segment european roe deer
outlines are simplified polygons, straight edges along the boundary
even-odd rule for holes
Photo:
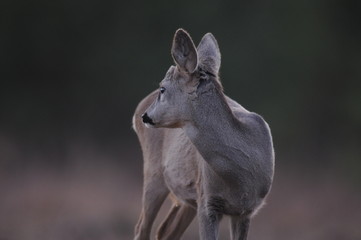
[[[142,148],[144,160],[144,182],[142,211],[135,229],[135,239],[140,240],[149,239],[153,222],[165,198],[169,195],[173,201],[173,205],[168,215],[159,228],[156,237],[158,239],[179,239],[197,213],[199,222],[200,238],[204,240],[217,239],[219,223],[223,215],[229,215],[231,220],[231,239],[246,240],[250,219],[262,204],[271,187],[274,170],[274,155],[272,139],[269,127],[262,117],[245,109],[235,101],[224,95],[221,83],[218,77],[221,59],[217,41],[211,33],[205,34],[197,48],[186,31],[179,29],[175,34],[171,51],[176,66],[170,67],[160,85],[160,89],[152,93],[140,102],[133,118],[133,124]]]

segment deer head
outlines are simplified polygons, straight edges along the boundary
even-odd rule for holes
[[[192,122],[192,115],[194,112],[194,105],[199,95],[208,91],[213,88],[222,88],[218,78],[218,74],[221,61],[221,57],[217,41],[211,33],[204,35],[197,49],[188,33],[182,29],[178,29],[175,34],[171,51],[175,66],[171,66],[167,72],[164,79],[160,82],[159,95],[142,116],[144,124],[149,127],[161,127],[174,128],[181,127],[188,122]]]

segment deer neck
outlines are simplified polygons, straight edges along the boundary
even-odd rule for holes
[[[183,127],[186,133],[204,159],[214,171],[220,175],[229,177],[230,172],[235,172],[235,168],[239,167],[238,162],[240,157],[249,157],[242,149],[242,125],[233,114],[221,90],[213,89],[210,91],[197,97],[193,104],[192,121],[187,124]]]

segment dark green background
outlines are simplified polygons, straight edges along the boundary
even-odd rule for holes
[[[82,137],[106,144],[120,143],[134,136],[129,129],[133,109],[144,96],[155,88],[172,62],[169,52],[173,34],[177,28],[182,27],[189,31],[196,43],[207,32],[212,32],[218,39],[222,53],[221,77],[227,94],[251,110],[262,114],[270,124],[273,131],[277,153],[298,156],[290,159],[278,159],[279,164],[286,162],[298,162],[301,155],[306,155],[307,161],[316,164],[334,163],[340,166],[349,166],[348,171],[360,170],[361,94],[361,18],[359,1],[185,1],[179,2],[159,1],[10,1],[1,3],[1,45],[0,134],[5,142],[8,138],[32,152],[44,148],[66,153],[69,138]]]

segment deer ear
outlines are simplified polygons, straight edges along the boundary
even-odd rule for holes
[[[180,69],[189,73],[192,73],[197,69],[198,61],[197,51],[193,42],[191,38],[188,33],[184,30],[182,29],[178,29],[175,34],[171,51],[172,56],[176,64]]]
[[[221,62],[221,56],[219,48],[217,41],[214,36],[210,33],[206,33],[203,37],[197,48],[197,50],[199,58],[199,63],[205,71],[206,70],[216,75],[218,74],[220,68]]]

